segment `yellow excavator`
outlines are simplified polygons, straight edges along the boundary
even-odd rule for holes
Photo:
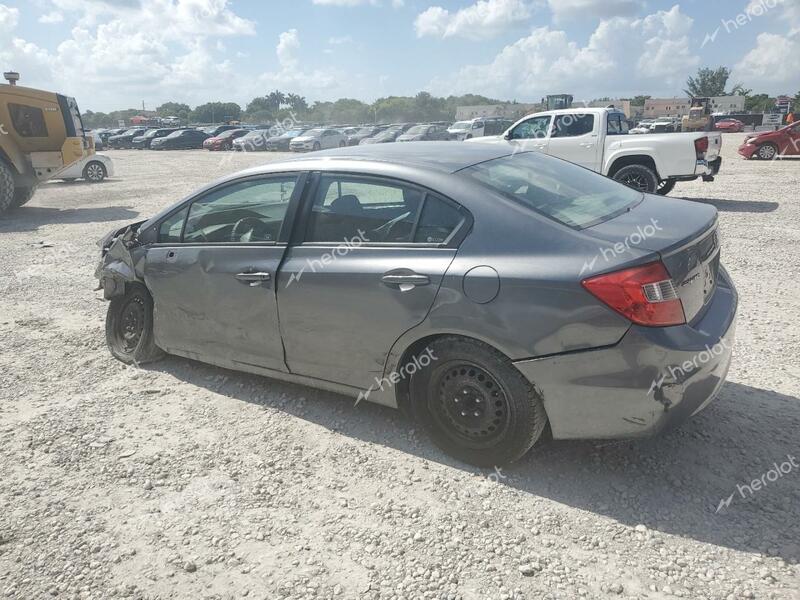
[[[21,206],[30,200],[38,184],[56,175],[64,169],[94,153],[93,139],[85,135],[79,109],[74,99],[55,93],[18,86],[19,74],[15,72],[5,72],[4,77],[8,84],[0,84],[0,214],[7,210]]]

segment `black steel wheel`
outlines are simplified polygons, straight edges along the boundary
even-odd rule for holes
[[[151,296],[145,287],[140,284],[134,283],[127,285],[127,290],[124,295],[112,298],[108,309],[106,321],[106,338],[107,344],[113,356],[119,360],[128,364],[150,362],[163,357],[163,352],[155,345],[153,333],[153,305]]]

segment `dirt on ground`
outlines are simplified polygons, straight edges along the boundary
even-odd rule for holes
[[[475,599],[601,598],[800,599],[800,193],[800,161],[747,162],[735,155],[742,135],[724,136],[724,165],[716,183],[680,183],[671,195],[716,205],[720,214],[723,260],[739,289],[740,303],[734,363],[718,399],[679,430],[638,442],[556,442],[542,445],[512,467],[487,471],[466,466],[439,452],[415,425],[393,410],[327,393],[172,357],[143,368],[129,368],[109,356],[104,339],[105,304],[93,275],[99,252],[95,242],[111,229],[150,216],[218,176],[285,156],[265,153],[111,151],[118,175],[102,184],[52,182],[43,185],[29,205],[0,218],[0,598],[42,598]]]

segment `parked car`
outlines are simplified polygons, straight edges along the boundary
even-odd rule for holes
[[[772,160],[779,156],[800,156],[800,121],[775,131],[769,131],[748,136],[738,150],[739,154],[748,159]]]
[[[621,134],[628,125],[623,112],[613,108],[582,108],[550,111],[532,114],[521,119],[500,136],[476,138],[470,143],[490,143],[510,146],[513,151],[534,150],[558,157],[595,171],[647,193],[668,194],[678,181],[688,181],[701,178],[705,181],[712,181],[721,168],[722,159],[719,155],[723,138],[719,132],[684,133],[666,136],[658,134],[629,136]]]
[[[210,137],[206,132],[194,129],[182,129],[174,132],[164,137],[152,140],[151,145],[152,150],[202,149],[204,141]]]
[[[123,133],[128,129],[124,128],[116,128],[114,129],[110,129],[99,131],[99,135],[101,138],[105,146],[109,146],[108,139],[112,136],[117,135]]]
[[[374,136],[385,130],[389,126],[383,125],[377,126],[367,126],[359,128],[356,133],[355,133],[346,137],[346,144],[349,146],[353,146],[358,145],[363,140]]]
[[[199,129],[211,137],[217,136],[225,131],[240,128],[236,125],[214,125]]]
[[[423,125],[417,125],[409,129],[403,134],[397,137],[396,142],[423,141],[445,141],[450,139],[450,135],[445,127],[437,125],[425,124]]]
[[[466,121],[460,121],[455,123],[447,130],[452,140],[462,141],[479,137],[499,135],[513,123],[507,119],[491,118],[486,118],[477,118]]]
[[[286,152],[290,151],[290,142],[296,138],[303,136],[308,129],[292,129],[294,130],[287,131],[279,135],[269,137],[266,141],[266,149],[269,151],[277,151]]]
[[[167,136],[176,131],[176,128],[156,128],[147,130],[142,136],[133,137],[132,146],[135,149],[150,149],[153,140]]]
[[[233,141],[250,133],[250,130],[246,129],[230,129],[222,132],[218,135],[207,139],[203,142],[203,148],[212,151],[220,151],[231,150],[233,147]]]
[[[721,263],[716,210],[713,206],[644,194],[570,163],[535,152],[509,153],[508,146],[430,142],[341,149],[250,169],[215,182],[146,221],[112,231],[101,242],[101,258],[96,273],[107,300],[106,339],[111,354],[124,363],[141,364],[172,354],[232,369],[299,383],[406,410],[442,449],[461,460],[483,466],[501,465],[522,457],[548,428],[554,439],[642,437],[681,423],[705,408],[722,387],[731,358],[737,303],[735,287]],[[626,244],[634,231],[644,232],[640,244]],[[330,253],[352,239],[345,252]]]
[[[262,151],[266,151],[266,141],[269,135],[268,131],[261,129],[257,129],[255,130],[249,131],[244,135],[233,140],[232,145],[233,150],[249,152]]]
[[[91,136],[93,140],[94,144],[94,149],[97,151],[101,151],[105,149],[105,143],[103,139],[100,134],[100,131],[95,130],[91,130],[85,132],[87,136]]]
[[[650,125],[650,133],[674,133],[680,131],[681,125],[679,121],[671,118],[660,118]]]
[[[66,181],[74,181],[78,179],[83,179],[91,183],[98,183],[103,181],[108,177],[114,177],[114,168],[113,161],[107,155],[99,154],[95,154],[87,157],[80,161],[74,163],[58,174],[57,178]]]
[[[335,129],[323,128],[315,128],[307,131],[301,135],[291,140],[290,145],[290,150],[294,152],[311,151],[315,151],[345,146],[345,137],[341,132]]]
[[[629,130],[629,133],[634,134],[647,134],[651,132],[651,126],[655,121],[651,119],[643,119],[634,127]]]
[[[734,118],[727,118],[719,120],[715,124],[715,130],[725,132],[734,133],[738,133],[744,131],[745,125],[742,121]]]
[[[147,130],[147,128],[139,127],[126,129],[123,133],[111,136],[108,139],[108,144],[110,148],[119,149],[129,149],[133,147],[132,143],[134,138],[143,135]]]
[[[399,136],[403,135],[407,129],[409,129],[414,126],[408,123],[408,126],[402,125],[397,125],[391,126],[375,135],[371,137],[365,138],[360,141],[358,145],[364,145],[390,143],[395,142]]]

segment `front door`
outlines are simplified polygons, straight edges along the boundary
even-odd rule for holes
[[[156,343],[165,350],[220,364],[240,363],[273,369],[285,370],[278,320],[275,286],[277,270],[287,247],[281,232],[288,238],[286,216],[291,205],[299,201],[299,188],[297,175],[273,175],[265,177],[247,178],[214,189],[190,201],[160,223],[158,242],[148,250],[145,267],[145,281],[154,299],[154,328]]]
[[[529,118],[519,123],[510,130],[508,137],[509,142],[519,151],[532,151],[547,152],[549,131],[552,118],[550,115],[542,115]]]
[[[456,253],[453,241],[469,220],[469,215],[456,205],[424,190],[391,179],[329,174],[320,177],[307,209],[307,228],[301,239],[289,248],[279,276],[277,294],[287,364],[291,372],[365,389],[382,375],[387,354],[400,335],[424,320],[435,299],[441,282]]]
[[[599,127],[603,125],[597,115],[589,114],[566,113],[557,115],[554,120],[547,150],[548,154],[568,161],[591,170],[599,171],[599,161],[602,154],[600,146]]]

